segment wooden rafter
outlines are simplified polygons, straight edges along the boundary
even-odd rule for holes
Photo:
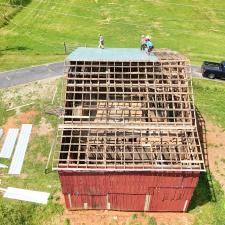
[[[53,169],[60,170],[68,169],[73,170],[143,170],[173,170],[200,171],[205,170],[204,159],[197,130],[190,74],[189,62],[184,56],[166,49],[154,51],[158,61],[139,62],[71,61],[65,64],[66,73],[64,95],[65,106],[64,123],[59,125],[58,140],[53,161]]]

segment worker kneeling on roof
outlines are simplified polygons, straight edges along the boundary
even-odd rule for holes
[[[145,45],[147,49],[148,54],[150,54],[150,52],[154,49],[153,42],[152,44],[151,40],[149,36],[146,36],[145,43]]]

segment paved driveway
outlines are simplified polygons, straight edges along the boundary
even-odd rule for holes
[[[20,69],[3,72],[0,72],[0,88],[4,88],[14,86],[20,84],[24,84],[33,81],[40,80],[48,78],[55,77],[63,75],[63,67],[64,63],[62,62],[56,62],[58,63],[44,64],[42,65],[29,67]]]
[[[42,65],[29,67],[20,69],[3,72],[0,72],[0,88],[5,88],[21,84],[23,84],[34,81],[63,75],[63,67],[64,63],[62,62],[58,62],[56,63],[44,64]],[[192,75],[195,77],[202,77],[200,72],[201,72],[199,66],[192,66]]]

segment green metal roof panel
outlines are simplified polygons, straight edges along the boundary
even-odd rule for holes
[[[154,61],[158,61],[158,60],[157,56],[153,53],[151,52],[149,56],[145,51],[141,51],[140,49],[136,48],[107,48],[103,49],[99,48],[91,48],[79,47],[68,56],[66,60],[71,61],[110,61],[114,62],[119,61],[123,62],[126,61],[138,61],[145,62]]]

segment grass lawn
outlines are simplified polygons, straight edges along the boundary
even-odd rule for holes
[[[11,18],[12,19],[22,8],[24,6],[25,6],[30,3],[31,0],[0,0],[0,28],[8,24],[9,24]],[[21,5],[22,7],[20,7]]]
[[[73,46],[88,44],[86,46],[97,46],[97,37],[100,32],[104,35],[106,47],[139,47],[139,38],[142,33],[151,34],[156,47],[165,48],[170,48],[181,52],[189,57],[193,63],[201,63],[202,60],[212,60],[219,61],[224,59],[225,45],[224,46],[225,24],[225,0],[202,0],[200,1],[188,0],[181,1],[177,0],[158,0],[160,1],[148,0],[139,1],[133,0],[69,0],[65,1],[59,0],[33,0],[27,3],[11,20],[9,24],[0,29],[0,70],[5,70],[53,61],[65,59],[63,41]]]
[[[195,98],[195,103],[198,108],[203,115],[211,120],[219,126],[225,129],[225,82],[217,82],[209,80],[201,79],[194,78],[193,81],[194,94]]]

